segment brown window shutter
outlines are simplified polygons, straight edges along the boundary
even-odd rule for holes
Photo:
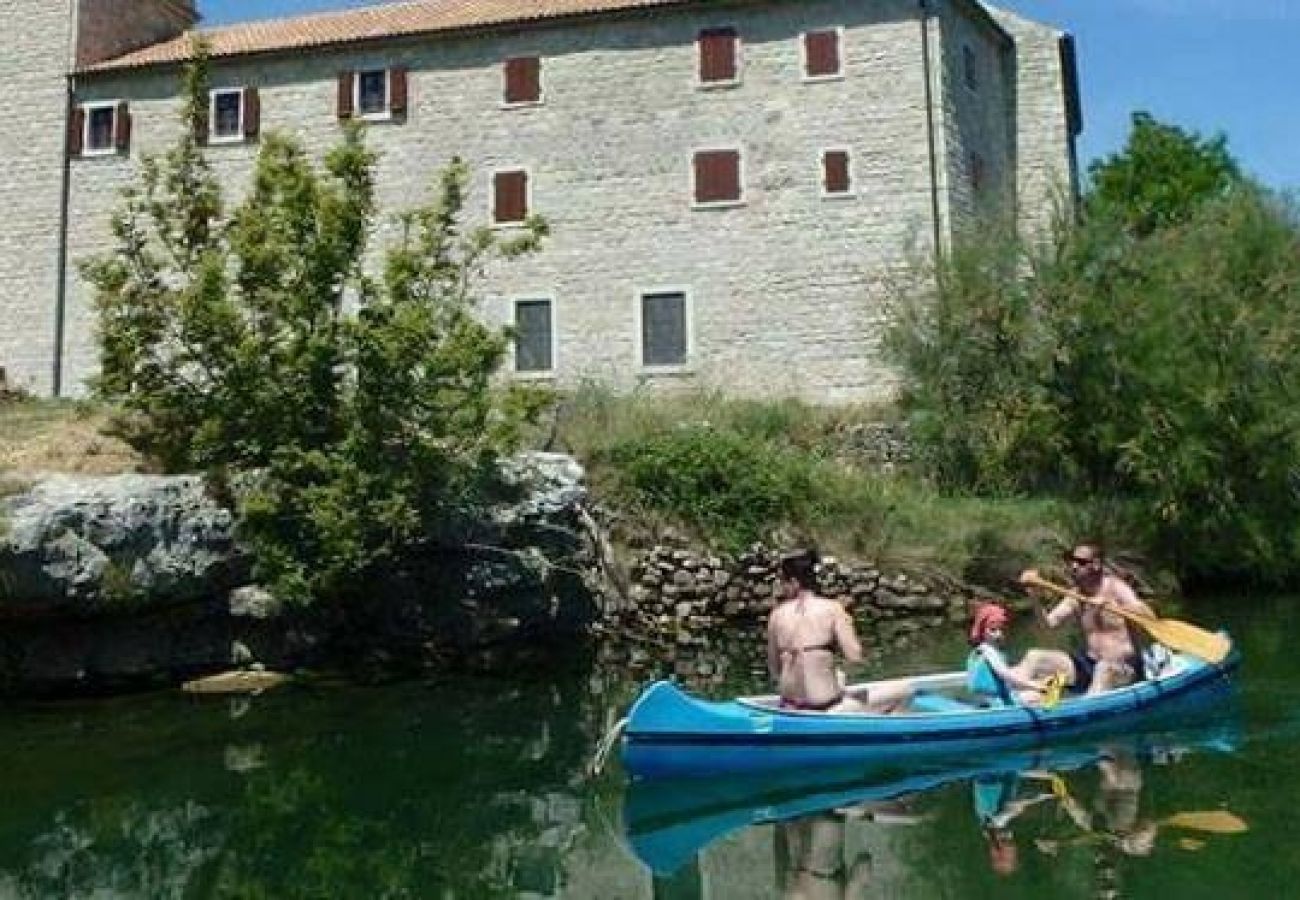
[[[510,103],[536,102],[540,100],[540,61],[538,57],[519,57],[507,59],[505,63],[505,102]]]
[[[694,157],[695,179],[695,202],[703,203],[739,200],[741,195],[739,173],[739,152],[732,150],[699,151]]]
[[[494,222],[501,223],[521,222],[527,217],[527,173],[520,171],[500,172],[494,175]]]
[[[720,28],[701,31],[698,38],[699,54],[699,78],[701,82],[722,82],[735,80],[737,73],[736,54],[738,43],[737,32],[732,28]]]
[[[389,105],[391,114],[395,116],[405,116],[408,108],[408,73],[406,67],[392,67],[389,73],[390,92]]]
[[[117,104],[114,121],[114,148],[121,153],[129,153],[131,138],[131,117],[127,101],[122,101]]]
[[[205,104],[198,109],[194,124],[195,133],[194,136],[197,143],[201,145],[206,145],[209,141],[211,108],[209,100],[209,104]]]
[[[839,35],[836,30],[805,33],[805,74],[809,77],[825,76],[838,74],[840,70],[839,45]]]
[[[970,174],[970,182],[971,190],[976,193],[982,192],[986,186],[987,175],[986,174],[985,162],[982,156],[977,153],[972,153],[969,160]]]
[[[353,107],[354,81],[355,73],[351,71],[340,72],[338,78],[337,113],[338,119],[347,119],[353,116]]]
[[[824,181],[824,191],[829,194],[848,193],[851,187],[849,164],[849,154],[845,151],[826,151],[823,155]]]
[[[243,130],[245,138],[250,139],[257,137],[260,131],[260,96],[258,88],[250,86],[243,89]]]
[[[75,157],[82,155],[86,118],[84,109],[80,107],[74,107],[70,112],[69,117],[68,150],[69,156]]]

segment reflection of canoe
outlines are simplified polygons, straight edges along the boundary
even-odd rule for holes
[[[1017,706],[980,707],[958,701],[953,695],[965,682],[964,672],[910,678],[918,698],[911,711],[887,715],[808,712],[779,709],[775,697],[754,697],[722,702],[703,701],[662,680],[647,687],[631,708],[623,740],[623,763],[633,778],[703,776],[750,771],[956,756],[1027,747],[1141,727],[1184,709],[1212,701],[1240,660],[1235,652],[1218,665],[1179,655],[1159,677],[1092,697],[1068,698],[1049,710]],[[852,690],[871,690],[870,683]]]
[[[627,843],[637,858],[658,875],[670,875],[705,848],[731,832],[753,825],[779,822],[859,804],[880,802],[927,791],[959,781],[1023,773],[1028,771],[1065,772],[1090,766],[1104,755],[1124,750],[1140,755],[1177,749],[1233,750],[1237,742],[1237,728],[1228,718],[1214,724],[1175,732],[1132,734],[1106,741],[994,754],[904,768],[882,765],[747,774],[703,780],[693,779],[630,782],[626,792],[623,817]]]

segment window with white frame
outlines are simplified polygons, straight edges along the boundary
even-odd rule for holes
[[[87,154],[113,153],[116,149],[116,135],[117,131],[116,112],[116,104],[93,104],[85,106],[85,133],[83,147],[83,152]]]
[[[697,36],[698,82],[701,86],[726,86],[738,84],[740,79],[740,39],[737,31],[733,26],[702,29]]]
[[[743,194],[740,151],[736,149],[707,149],[694,152],[692,169],[694,205],[701,206],[734,205],[743,202]]]
[[[244,93],[242,89],[213,90],[210,95],[210,138],[214,141],[235,141],[244,139]]]
[[[381,117],[389,114],[388,82],[388,71],[384,69],[361,71],[357,73],[356,84],[356,107],[359,117]]]
[[[688,339],[686,294],[680,291],[663,291],[642,294],[640,300],[642,366],[647,367],[673,367],[685,365],[688,357]]]
[[[552,301],[548,299],[527,299],[514,301],[515,350],[515,371],[521,373],[543,374],[552,372],[554,365],[554,334]]]

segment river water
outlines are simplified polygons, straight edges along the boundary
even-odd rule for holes
[[[0,709],[0,898],[670,898],[1261,897],[1300,896],[1300,858],[1290,841],[1300,835],[1300,706],[1291,687],[1300,675],[1300,599],[1220,597],[1181,614],[1231,628],[1245,657],[1236,692],[1214,711],[1161,732],[1016,757],[964,760],[947,767],[876,772],[852,782],[779,791],[723,785],[628,790],[616,761],[595,779],[586,772],[595,745],[651,673],[583,658],[551,671],[369,688],[319,684],[236,700],[166,694]],[[963,654],[959,635],[946,635],[902,657],[878,660],[880,669],[951,667]],[[700,689],[722,696],[761,687],[757,653],[724,666],[727,676]]]

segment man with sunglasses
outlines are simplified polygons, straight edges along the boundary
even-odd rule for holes
[[[1068,596],[1044,615],[1048,626],[1054,628],[1076,618],[1083,635],[1083,649],[1069,654],[1054,650],[1031,649],[1019,666],[1035,678],[1059,671],[1075,693],[1095,694],[1132,683],[1144,676],[1139,649],[1126,620],[1106,607],[1117,607],[1155,618],[1155,613],[1123,580],[1106,571],[1100,549],[1094,544],[1080,544],[1064,556],[1076,591],[1100,602],[1085,602]]]

